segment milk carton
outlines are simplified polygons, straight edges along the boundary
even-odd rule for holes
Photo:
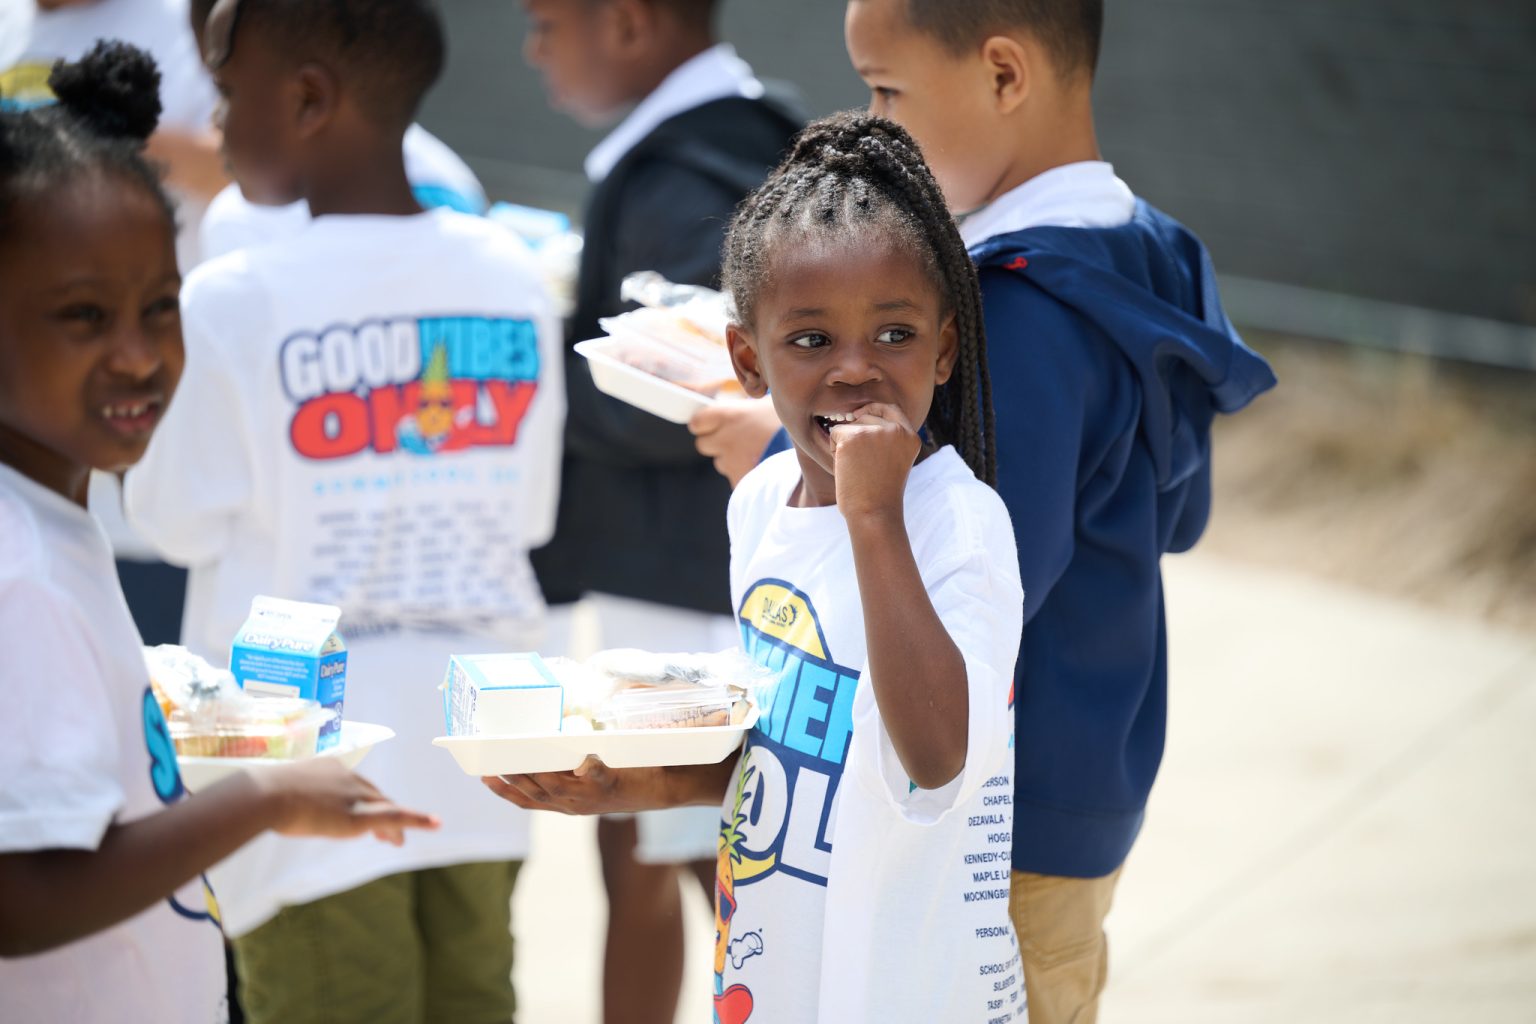
[[[446,726],[450,736],[551,734],[560,732],[563,710],[563,688],[537,654],[459,655],[451,657],[443,685]]]
[[[240,686],[251,692],[316,700],[335,714],[321,729],[316,746],[320,751],[335,745],[339,738],[346,679],[347,654],[343,640],[335,631],[341,613],[337,607],[261,596],[254,598],[250,615],[236,635],[232,647],[230,668]]]

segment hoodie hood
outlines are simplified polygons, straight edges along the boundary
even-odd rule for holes
[[[1243,343],[1221,306],[1213,265],[1201,241],[1177,222],[1138,199],[1132,220],[1122,227],[1106,229],[1036,227],[989,238],[969,250],[979,269],[998,268],[1015,272],[1101,329],[1120,349],[1136,371],[1143,393],[1141,425],[1150,446],[1160,491],[1176,488],[1205,463],[1210,423],[1215,413],[1235,413],[1277,382],[1267,363]]]

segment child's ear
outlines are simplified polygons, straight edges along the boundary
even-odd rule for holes
[[[1033,85],[1034,52],[1009,36],[992,36],[982,43],[981,56],[989,74],[994,106],[998,113],[1010,114],[1025,102]]]
[[[298,69],[296,82],[298,92],[297,129],[302,138],[312,137],[332,120],[337,106],[339,90],[335,76],[326,67],[313,63],[306,63]]]
[[[949,314],[940,330],[939,341],[939,352],[935,369],[935,387],[943,385],[950,379],[958,356],[959,340],[955,314]]]
[[[635,48],[652,35],[657,14],[656,5],[645,0],[613,0],[608,6],[616,41],[623,50],[627,51]]]
[[[748,396],[754,398],[762,398],[768,391],[766,380],[763,375],[754,340],[746,328],[732,321],[727,327],[727,347],[737,379]]]

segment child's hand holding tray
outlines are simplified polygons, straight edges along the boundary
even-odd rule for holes
[[[509,736],[486,735],[437,737],[433,743],[449,751],[466,774],[473,776],[528,774],[575,770],[590,753],[612,768],[659,767],[717,763],[739,747],[745,734],[757,722],[758,710],[754,705],[739,724],[666,728],[608,729],[598,731]]]

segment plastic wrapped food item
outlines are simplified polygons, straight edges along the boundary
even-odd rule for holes
[[[730,299],[727,293],[700,286],[673,283],[655,271],[639,271],[627,275],[621,283],[621,298],[647,308],[675,311],[699,335],[721,346],[725,345],[725,331],[730,318]]]
[[[213,667],[203,659],[179,646],[165,645],[144,650],[153,692],[164,714],[178,755],[190,757],[234,757],[286,759],[315,755],[321,729],[334,720],[334,713],[307,699],[255,695],[241,690],[231,673]]]
[[[597,719],[601,727],[619,729],[697,727],[737,724],[745,719],[749,703],[745,694],[725,686],[701,687],[690,683],[664,687],[638,687],[616,695],[598,714]]]
[[[645,372],[710,397],[739,397],[743,394],[733,371],[726,346],[726,328],[729,321],[728,295],[698,286],[673,284],[655,272],[648,271],[627,275],[620,289],[624,300],[639,302],[642,308],[598,321],[608,334],[626,342],[610,351],[614,357]]]
[[[595,724],[607,729],[667,728],[742,724],[753,704],[758,687],[775,679],[774,674],[736,651],[707,654],[661,654],[623,649],[601,652],[588,659],[585,667],[599,678],[609,679],[613,693],[594,713]]]

